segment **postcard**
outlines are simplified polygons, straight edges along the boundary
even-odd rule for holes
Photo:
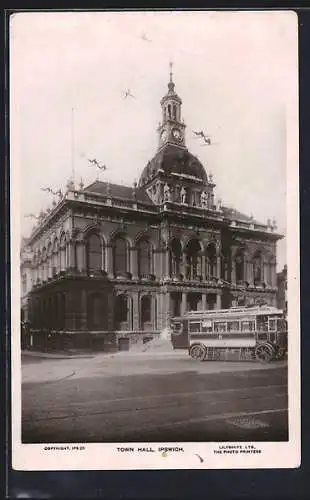
[[[295,468],[300,466],[300,358],[298,100],[298,21],[293,11],[32,11],[16,13],[9,18],[11,230],[12,461],[15,470],[229,469],[258,468]]]

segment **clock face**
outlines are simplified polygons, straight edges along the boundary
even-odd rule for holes
[[[179,140],[181,139],[181,134],[180,130],[176,129],[174,129],[172,133],[174,138],[174,139]]]
[[[167,136],[168,135],[166,130],[163,130],[161,134],[161,140],[164,141],[166,140]]]

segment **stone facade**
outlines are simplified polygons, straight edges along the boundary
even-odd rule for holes
[[[189,309],[227,308],[237,304],[266,303],[276,306],[277,294],[276,257],[276,242],[280,237],[274,223],[262,224],[248,216],[215,202],[213,177],[206,172],[201,162],[188,151],[185,145],[185,125],[181,118],[181,100],[175,92],[171,76],[166,96],[161,101],[163,119],[158,129],[159,137],[158,151],[142,172],[139,184],[129,187],[97,181],[86,187],[75,188],[72,182],[68,184],[66,193],[39,220],[27,242],[27,258],[22,254],[21,275],[30,281],[22,307],[27,303],[27,314],[31,327],[31,344],[46,344],[87,347],[102,349],[127,349],[129,345],[145,341],[157,335],[169,325],[169,317],[182,314]]]

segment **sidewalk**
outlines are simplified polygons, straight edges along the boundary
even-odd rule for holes
[[[98,352],[88,353],[80,353],[72,351],[64,352],[50,352],[36,351],[22,350],[20,354],[24,357],[30,357],[48,359],[63,359],[86,358],[92,358],[98,354]]]

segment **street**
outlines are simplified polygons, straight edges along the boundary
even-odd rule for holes
[[[254,362],[196,362],[183,352],[176,352],[165,355],[129,354],[103,355],[71,359],[53,359],[27,358],[23,360],[22,411],[22,439],[23,443],[98,442],[124,442],[229,441],[284,441],[288,439],[287,384],[287,370],[285,362],[277,362],[266,365]]]

